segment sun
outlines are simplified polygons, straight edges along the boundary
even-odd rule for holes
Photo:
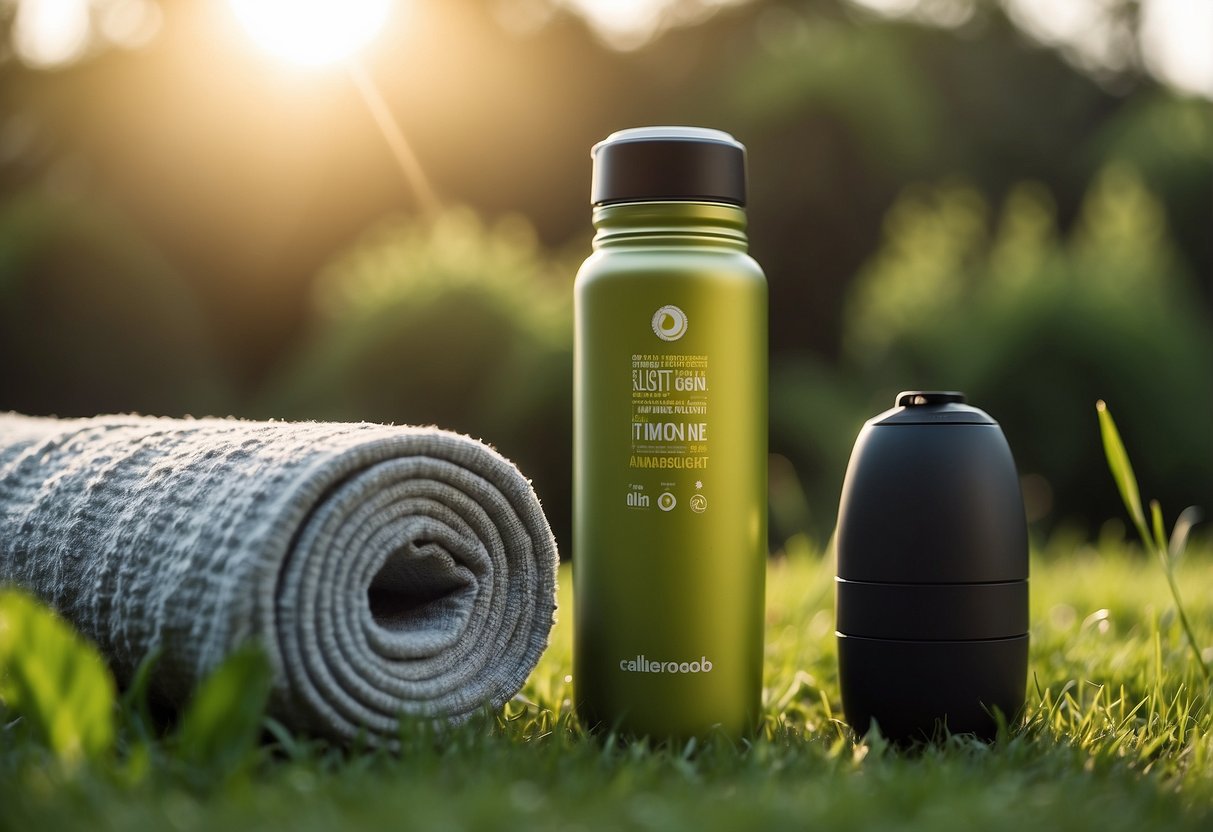
[[[382,28],[391,9],[392,0],[229,0],[237,19],[259,45],[273,55],[298,64],[316,66],[332,63],[348,57],[368,43]]]

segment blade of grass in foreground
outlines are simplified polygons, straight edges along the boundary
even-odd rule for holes
[[[1110,471],[1121,495],[1123,502],[1130,514],[1141,538],[1148,543],[1149,535],[1146,528],[1145,519],[1136,478],[1126,451],[1110,412],[1103,401],[1099,400],[1096,404],[1104,449]]]
[[[1206,683],[1211,682],[1210,671],[1204,660],[1182,600],[1174,571],[1175,560],[1181,555],[1186,544],[1188,531],[1194,520],[1190,509],[1185,511],[1177,522],[1169,543],[1164,527],[1161,507],[1157,501],[1150,501],[1153,534],[1149,531],[1141,502],[1139,487],[1128,456],[1112,416],[1105,403],[1101,399],[1096,405],[1104,448],[1109,468],[1120,492],[1123,501],[1133,520],[1145,548],[1154,552],[1159,560],[1172,595],[1178,617],[1190,649]]]

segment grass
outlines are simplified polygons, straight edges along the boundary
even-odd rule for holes
[[[519,698],[506,712],[440,735],[419,726],[405,728],[402,754],[345,752],[276,730],[238,766],[225,762],[217,771],[174,751],[171,740],[137,741],[128,727],[115,753],[69,765],[12,728],[0,730],[0,829],[316,829],[413,828],[429,830],[759,828],[925,830],[1125,829],[1208,829],[1213,823],[1213,721],[1206,684],[1174,612],[1166,579],[1155,562],[1116,543],[1095,548],[1057,541],[1033,563],[1031,677],[1025,723],[991,747],[957,738],[942,746],[901,753],[874,739],[854,738],[840,722],[832,612],[832,563],[799,545],[769,568],[767,613],[766,720],[759,738],[736,746],[718,740],[667,749],[585,737],[570,716],[570,575],[562,575],[562,612],[553,643]],[[1213,553],[1200,549],[1174,565],[1196,637],[1213,644]]]

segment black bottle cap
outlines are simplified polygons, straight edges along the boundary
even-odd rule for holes
[[[882,425],[943,424],[973,424],[996,425],[996,421],[982,410],[966,404],[964,394],[956,391],[928,391],[910,390],[897,394],[895,407],[876,416],[868,423]]]
[[[838,576],[847,581],[899,584],[969,584],[1018,581],[1028,579],[1028,542],[1018,475],[1008,442],[996,421],[982,410],[963,403],[963,395],[955,392],[906,391],[897,396],[898,406],[869,420],[861,430],[852,453],[842,491],[836,537]]]
[[[597,205],[624,202],[664,200],[682,200],[724,203],[744,207],[746,203],[745,147],[728,133],[714,129],[674,126],[661,126],[626,129],[616,132],[592,148],[593,171],[590,203]]]

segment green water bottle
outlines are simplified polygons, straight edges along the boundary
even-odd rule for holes
[[[618,131],[592,149],[594,250],[577,274],[575,291],[574,518],[573,561],[575,604],[574,686],[577,711],[584,725],[634,735],[680,739],[720,731],[735,738],[753,729],[759,718],[762,674],[767,492],[767,286],[762,270],[747,253],[745,149],[722,131],[684,127],[652,127]]]

